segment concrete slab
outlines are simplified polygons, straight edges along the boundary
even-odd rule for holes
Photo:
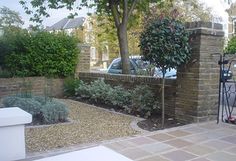
[[[82,150],[68,153],[55,156],[41,159],[35,161],[133,161],[129,159],[116,152],[109,149],[103,146],[97,146],[99,147],[95,147]]]

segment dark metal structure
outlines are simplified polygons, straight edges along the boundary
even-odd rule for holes
[[[236,64],[236,60],[227,60],[225,56],[225,54],[221,55],[220,54],[220,59],[218,63],[220,68],[219,88],[218,107],[218,111],[217,122],[218,124],[221,117],[222,122],[236,124],[236,118],[233,114],[236,107],[236,82],[233,77],[233,73],[234,63]]]

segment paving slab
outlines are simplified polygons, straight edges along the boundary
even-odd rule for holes
[[[138,160],[136,161],[171,161],[168,159],[166,159],[162,157],[158,156],[152,156],[144,159]]]
[[[162,155],[172,161],[184,161],[192,159],[197,157],[197,156],[187,152],[181,150],[177,150],[175,151],[169,152],[165,154]]]
[[[201,133],[202,133],[208,130],[205,129],[200,127],[195,127],[197,126],[193,127],[188,127],[181,129],[184,131],[189,132],[194,134]]]
[[[149,144],[141,146],[140,148],[148,152],[156,154],[157,153],[163,152],[169,150],[173,149],[173,147],[164,143],[155,143],[153,144]]]
[[[121,154],[133,160],[142,158],[147,157],[151,155],[151,153],[144,150],[140,148],[134,148],[132,149],[128,149],[120,152]]]
[[[212,161],[205,158],[198,158],[196,159],[190,160],[193,161]]]
[[[147,136],[153,139],[161,142],[162,141],[166,141],[171,140],[175,138],[177,138],[168,134],[162,133],[160,133],[158,134]]]
[[[183,137],[189,135],[193,134],[192,133],[181,130],[176,130],[172,131],[166,133],[176,137]]]
[[[104,146],[116,151],[122,151],[126,149],[133,148],[136,146],[126,141],[119,141],[121,142],[117,142],[106,144]]]
[[[221,150],[227,149],[228,148],[234,146],[234,144],[233,144],[219,140],[213,140],[211,141],[205,142],[205,143],[201,145],[203,145],[213,148],[220,151]]]
[[[235,146],[233,147],[232,147],[228,149],[225,150],[225,152],[231,153],[235,155],[236,155],[236,146]]]
[[[181,148],[192,145],[194,144],[191,142],[180,139],[175,139],[173,140],[172,140],[164,142],[165,143],[174,147],[179,148]]]
[[[231,143],[236,145],[236,135],[232,136],[230,136],[222,138],[221,140]]]
[[[112,151],[118,153],[128,159],[134,161],[186,161],[184,160],[193,161],[232,161],[236,160],[236,126],[223,123],[217,124],[214,122],[208,122],[206,123],[201,123],[188,125],[174,128],[157,131],[153,132],[147,132],[130,137],[126,138],[120,138],[117,140],[111,140],[106,142],[96,143],[96,145],[104,146]],[[49,151],[48,154],[44,154],[42,158],[46,158],[52,156]],[[79,149],[73,148],[72,152]],[[25,159],[32,160],[32,158]],[[100,161],[96,159],[95,161]],[[81,145],[77,147],[81,147]]]
[[[236,155],[233,155],[229,153],[218,151],[220,152],[216,152],[207,156],[206,158],[211,159],[209,160],[220,161],[235,161],[236,159]]]
[[[217,151],[212,148],[206,146],[200,145],[191,145],[193,146],[189,146],[183,149],[184,150],[196,155],[200,155],[199,156],[215,152],[215,151]]]
[[[182,138],[182,139],[190,142],[199,143],[207,141],[209,138],[206,136],[202,134],[196,134],[198,135],[193,135]]]
[[[130,142],[138,146],[141,145],[154,143],[152,142],[156,141],[152,139],[147,137],[138,137],[133,139],[127,140]]]

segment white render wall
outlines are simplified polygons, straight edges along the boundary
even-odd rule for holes
[[[10,161],[14,160],[23,159],[25,158],[25,126],[24,124],[30,123],[32,120],[32,115],[24,111],[17,107],[13,107],[11,108],[1,108],[0,111],[0,161]]]

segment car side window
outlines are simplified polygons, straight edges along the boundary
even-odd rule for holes
[[[111,69],[115,69],[118,70],[119,69],[120,71],[121,67],[121,61],[116,61],[118,62],[113,63],[111,67]]]
[[[120,70],[122,69],[121,61],[120,60],[118,61],[113,63],[111,67],[111,69]],[[131,61],[130,62],[130,68],[131,70],[135,70],[135,69]]]

